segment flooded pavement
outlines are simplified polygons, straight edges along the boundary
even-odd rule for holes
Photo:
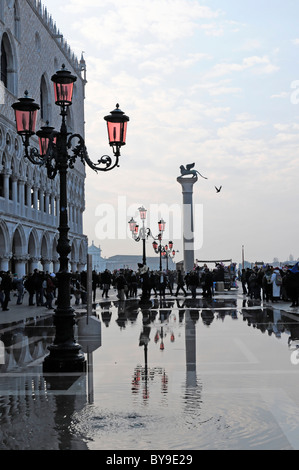
[[[299,312],[287,308],[288,304],[265,304],[249,300],[236,290],[216,295],[212,300],[183,298],[152,298],[150,304],[141,307],[138,298],[121,302],[114,298],[96,303],[92,318],[79,309],[77,317],[76,334],[87,359],[88,369],[86,374],[43,374],[42,361],[54,336],[53,315],[42,308],[35,314],[25,308],[19,311],[15,308],[11,317],[0,317],[0,329],[2,345],[0,357],[0,450],[7,450],[144,450],[280,450],[298,450],[299,446]]]

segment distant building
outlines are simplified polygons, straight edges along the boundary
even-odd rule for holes
[[[122,269],[131,269],[135,271],[138,269],[138,263],[141,263],[142,261],[141,257],[137,255],[116,255],[111,257],[106,260],[107,264],[106,268],[112,271]],[[155,257],[147,257],[146,261],[150,271],[155,271],[159,270],[160,262],[159,256]],[[175,264],[172,259],[168,259],[168,270],[175,270],[176,268]],[[166,261],[164,258],[162,261],[162,269],[165,270],[166,268]]]
[[[101,272],[105,270],[107,261],[106,259],[102,258],[101,253],[101,248],[94,245],[94,241],[92,241],[92,245],[88,247],[88,254],[93,256],[92,257],[92,269],[96,271],[97,272]]]

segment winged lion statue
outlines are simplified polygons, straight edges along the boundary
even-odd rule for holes
[[[181,176],[192,175],[193,178],[197,177],[197,174],[203,178],[205,179],[209,179],[200,174],[197,170],[193,169],[195,165],[195,163],[190,164],[186,165],[186,167],[182,165],[180,166]]]

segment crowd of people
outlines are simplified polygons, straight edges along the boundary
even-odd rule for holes
[[[236,265],[225,266],[221,264],[216,264],[215,269],[209,269],[207,265],[198,266],[186,274],[182,270],[172,271],[150,271],[141,266],[135,271],[131,269],[120,269],[112,272],[106,269],[102,272],[92,271],[92,284],[93,302],[96,298],[98,289],[102,298],[107,299],[111,290],[116,290],[118,299],[123,300],[137,297],[141,291],[143,296],[149,298],[153,295],[165,298],[166,294],[176,296],[182,293],[185,297],[190,294],[194,299],[199,295],[198,288],[202,289],[200,295],[209,299],[213,296],[216,282],[226,282],[226,288],[237,287],[237,279],[241,283],[244,295],[248,296],[252,299],[260,299],[273,302],[280,300],[292,302],[291,307],[298,307],[299,289],[299,263],[292,267],[279,268],[269,265],[244,269],[236,273]],[[53,310],[56,297],[57,287],[57,276],[53,273],[45,273],[36,269],[33,273],[21,278],[8,272],[0,272],[0,304],[3,311],[9,311],[8,305],[11,300],[12,292],[16,299],[16,305],[22,304],[26,291],[28,295],[28,306],[43,306]],[[87,270],[71,274],[71,295],[74,295],[76,305],[87,303]]]
[[[252,268],[242,269],[240,276],[240,280],[242,284],[243,294],[248,296],[252,299],[262,299],[267,302],[288,301],[292,302],[291,307],[298,307],[299,289],[299,262],[294,265],[296,266],[274,267],[270,265],[260,266],[255,266]]]

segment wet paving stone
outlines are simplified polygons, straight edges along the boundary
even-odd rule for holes
[[[299,311],[290,308],[288,303],[269,304],[243,296],[236,290],[216,295],[212,299],[183,297],[153,298],[144,306],[138,298],[120,302],[115,298],[95,303],[92,317],[87,317],[84,309],[78,309],[75,332],[87,360],[87,372],[82,374],[43,374],[42,363],[54,336],[53,313],[41,311],[26,316],[24,309],[18,321],[16,314],[10,323],[6,316],[0,324],[1,353],[0,358],[0,450],[21,450],[147,450],[262,449],[299,449]]]

